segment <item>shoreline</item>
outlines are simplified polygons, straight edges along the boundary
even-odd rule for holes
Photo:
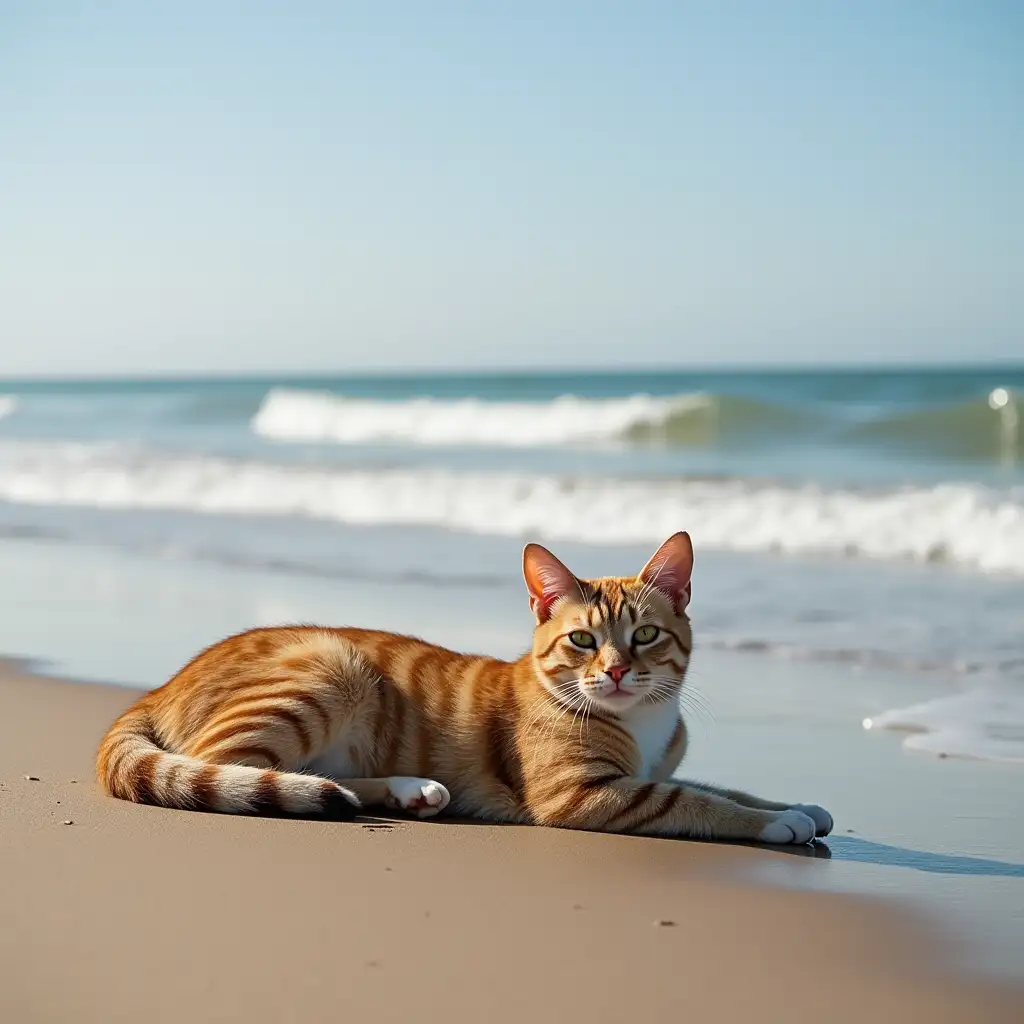
[[[207,1019],[320,1020],[371,1013],[375,1020],[623,1020],[641,1013],[755,1014],[766,1019],[902,1020],[1016,1020],[1024,1009],[1024,988],[974,977],[962,969],[945,934],[938,939],[923,919],[870,897],[829,894],[764,882],[765,870],[807,877],[817,863],[810,847],[801,857],[780,850],[485,824],[375,817],[344,824],[210,815],[139,806],[103,798],[93,780],[92,757],[103,731],[138,690],[31,675],[9,663],[0,663],[0,841],[5,869],[0,875],[1,1019],[73,1021],[176,1020],[200,1010]]]

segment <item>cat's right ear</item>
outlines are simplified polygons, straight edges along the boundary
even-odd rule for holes
[[[523,571],[526,584],[530,597],[530,604],[539,624],[543,623],[549,618],[552,605],[561,598],[570,594],[579,592],[580,585],[574,575],[555,555],[539,544],[531,543],[525,547],[523,555]]]

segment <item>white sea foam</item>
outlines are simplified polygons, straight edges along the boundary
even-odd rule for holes
[[[1024,763],[1024,685],[1017,690],[1006,687],[984,688],[938,698],[906,708],[885,711],[864,721],[864,728],[879,728],[909,732],[903,743],[908,748],[940,755]]]
[[[778,485],[741,480],[644,480],[515,473],[460,472],[426,468],[360,470],[168,454],[122,445],[74,445],[13,442],[0,443],[0,500],[22,503],[120,508],[158,508],[213,513],[298,516],[353,524],[423,525],[484,534],[565,539],[601,544],[655,543],[679,528],[689,529],[699,547],[798,554],[809,553],[948,562],[979,570],[1024,574],[1024,489],[996,490],[965,484],[864,491]]]
[[[661,398],[640,394],[614,399],[584,399],[569,395],[543,402],[482,401],[474,398],[447,400],[428,397],[389,401],[347,398],[324,392],[276,388],[267,393],[250,425],[259,436],[280,441],[313,441],[349,444],[380,442],[433,446],[535,447],[611,441],[640,426],[656,428],[671,417],[710,410],[714,399],[701,394]]]
[[[0,395],[0,420],[14,412],[18,404],[16,396],[10,395]]]

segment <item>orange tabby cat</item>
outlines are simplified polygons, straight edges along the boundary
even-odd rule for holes
[[[577,579],[552,553],[533,543],[524,550],[524,574],[536,620],[532,650],[515,662],[455,653],[415,638],[353,628],[284,627],[256,629],[224,640],[202,652],[165,685],[145,696],[115,722],[99,749],[97,768],[102,786],[114,797],[168,807],[238,813],[349,816],[365,805],[399,808],[427,817],[444,809],[489,820],[641,834],[805,843],[832,830],[832,816],[816,805],[778,803],[697,783],[669,781],[687,747],[678,701],[690,655],[691,633],[687,616],[693,555],[689,535],[679,532],[665,542],[636,578]]]

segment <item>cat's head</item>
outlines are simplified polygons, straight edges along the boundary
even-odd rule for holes
[[[563,704],[579,709],[591,702],[618,715],[643,702],[676,701],[688,663],[693,639],[685,610],[690,598],[693,551],[689,535],[681,531],[668,539],[635,577],[579,579],[544,546],[529,543],[524,552],[524,575],[536,621],[532,659],[542,684]]]

